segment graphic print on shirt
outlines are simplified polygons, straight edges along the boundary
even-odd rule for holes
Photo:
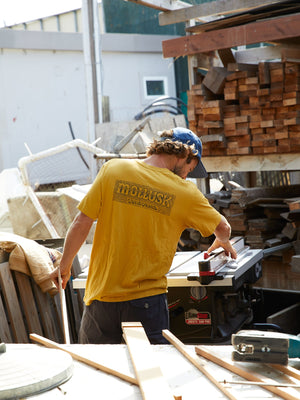
[[[119,202],[139,207],[147,208],[165,215],[170,215],[176,196],[167,192],[164,192],[146,185],[142,185],[135,183],[129,181],[117,180],[114,187],[113,200]]]

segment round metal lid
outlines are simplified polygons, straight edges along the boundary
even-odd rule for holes
[[[5,400],[16,399],[41,393],[58,386],[70,378],[73,372],[73,361],[70,355],[60,350],[46,348],[30,345],[23,345],[7,344],[5,352],[0,353],[0,398]]]

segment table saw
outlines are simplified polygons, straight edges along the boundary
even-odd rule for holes
[[[250,285],[256,282],[261,276],[262,272],[261,261],[263,257],[263,251],[259,249],[251,249],[245,245],[243,237],[236,237],[231,240],[239,256],[234,261],[225,255],[223,249],[217,249],[209,256],[204,252],[197,251],[177,252],[167,277],[168,287],[168,300],[170,315],[170,329],[183,343],[220,342],[230,341],[231,334],[235,332],[252,319]],[[73,289],[81,289],[86,286],[87,269],[73,281]]]
[[[251,322],[252,318],[251,298],[249,285],[255,283],[261,276],[262,272],[261,261],[263,257],[263,251],[259,249],[251,249],[245,245],[243,237],[235,237],[230,241],[237,252],[237,259],[233,260],[225,255],[223,249],[218,249],[209,255],[204,252],[186,252],[176,253],[168,275],[168,300],[170,315],[170,330],[181,340],[186,343],[213,342],[222,342],[230,339],[232,333],[233,333],[246,323]]]

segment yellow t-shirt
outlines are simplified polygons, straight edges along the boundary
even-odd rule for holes
[[[125,301],[167,292],[167,280],[165,276],[171,265],[182,231],[187,228],[193,228],[197,230],[204,236],[211,236],[222,217],[209,203],[193,182],[184,180],[167,169],[150,166],[141,160],[129,160],[115,159],[109,161],[102,166],[90,190],[78,206],[79,210],[91,218],[97,220],[85,293],[85,301],[88,306],[95,299],[102,301]]]

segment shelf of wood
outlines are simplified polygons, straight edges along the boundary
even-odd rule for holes
[[[208,172],[236,171],[241,172],[264,171],[295,171],[300,170],[300,153],[287,153],[285,154],[252,155],[234,156],[223,156],[203,157],[202,161]]]

